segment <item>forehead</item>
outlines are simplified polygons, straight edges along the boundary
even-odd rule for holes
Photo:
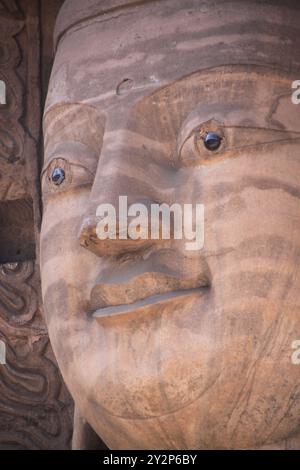
[[[46,109],[59,102],[72,102],[101,103],[102,107],[108,108],[118,101],[118,96],[130,90],[127,100],[152,92],[184,77],[200,71],[229,64],[236,65],[271,65],[283,70],[300,70],[300,51],[298,47],[300,10],[277,5],[272,2],[249,2],[239,2],[239,8],[236,8],[236,2],[215,2],[164,0],[145,3],[120,9],[109,10],[105,13],[73,22],[72,17],[72,8],[63,12],[62,17],[66,18],[68,12],[67,24],[72,25],[59,38]],[[96,1],[100,8],[105,2]],[[86,9],[82,6],[82,16]],[[70,5],[75,2],[66,2]]]
[[[271,68],[255,66],[231,66],[227,67],[219,67],[195,73],[171,83],[155,91],[143,90],[127,90],[127,94],[122,94],[115,97],[115,104],[112,99],[109,106],[105,107],[106,101],[91,98],[87,103],[58,102],[47,111],[44,118],[45,165],[59,149],[63,148],[73,142],[79,142],[96,155],[101,151],[104,134],[112,132],[114,139],[126,129],[145,138],[154,141],[173,145],[196,127],[210,120],[215,120],[226,126],[248,127],[254,129],[268,129],[300,133],[300,122],[297,115],[298,107],[292,104],[291,95],[292,76]]]
[[[77,140],[84,142],[90,132],[96,141],[97,132],[105,130],[130,129],[158,139],[157,128],[171,128],[178,133],[184,122],[188,119],[198,125],[212,118],[228,126],[244,126],[300,132],[300,124],[296,114],[298,109],[291,101],[293,75],[266,67],[254,66],[224,66],[198,72],[174,81],[156,90],[129,88],[120,95],[116,95],[109,100],[100,100],[92,96],[81,103],[58,101],[45,113],[44,126],[47,147],[47,138],[52,137],[56,139]]]

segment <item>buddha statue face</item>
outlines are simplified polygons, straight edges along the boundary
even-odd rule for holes
[[[108,446],[115,449],[166,448],[198,449],[296,446],[300,423],[300,396],[299,367],[292,363],[292,343],[300,338],[300,203],[300,131],[299,108],[291,103],[292,81],[298,78],[292,71],[291,60],[299,71],[300,54],[296,47],[300,10],[294,1],[280,7],[271,2],[228,2],[178,1],[144,2],[89,1],[84,3],[75,0],[66,3],[58,20],[56,54],[44,117],[45,157],[42,179],[44,210],[41,238],[41,267],[44,305],[50,337],[62,374],[79,410]],[[104,203],[117,207],[119,196],[127,196],[129,203],[204,204],[204,247],[200,250],[188,251],[184,240],[99,240],[96,235],[97,207]],[[211,132],[219,140],[217,145],[207,146],[204,137]]]

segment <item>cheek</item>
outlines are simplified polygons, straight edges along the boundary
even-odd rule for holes
[[[95,256],[80,246],[78,235],[87,208],[88,192],[86,191],[79,194],[64,194],[48,202],[45,208],[43,219],[41,234],[41,266],[42,288],[44,298],[48,289],[55,283],[62,281],[69,286],[82,289],[83,285],[89,281],[88,276],[93,275],[91,267],[95,265]]]

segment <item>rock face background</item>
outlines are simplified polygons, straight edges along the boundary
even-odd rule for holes
[[[0,365],[0,449],[66,449],[70,447],[72,428],[73,403],[64,385],[51,349],[41,306],[38,245],[41,211],[39,184],[39,173],[42,162],[41,116],[52,62],[52,36],[55,19],[63,0],[0,0],[0,79],[6,83],[6,104],[0,105],[0,340],[6,344],[6,365]]]

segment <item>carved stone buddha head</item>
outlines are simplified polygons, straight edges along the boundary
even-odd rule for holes
[[[44,210],[41,240],[41,265],[44,303],[51,341],[64,379],[80,412],[109,447],[117,449],[165,448],[190,449],[279,447],[299,445],[300,415],[299,367],[292,363],[292,343],[300,337],[300,158],[300,108],[292,103],[292,85],[300,65],[300,7],[296,1],[280,2],[176,0],[146,1],[114,0],[67,0],[58,18],[55,39],[55,59],[44,117],[45,157],[42,179]],[[97,207],[104,202],[116,206],[121,195],[128,197],[128,203],[203,204],[205,209],[204,246],[201,250],[187,251],[183,240],[100,240],[95,236]],[[210,133],[220,141],[209,147],[202,136]]]

